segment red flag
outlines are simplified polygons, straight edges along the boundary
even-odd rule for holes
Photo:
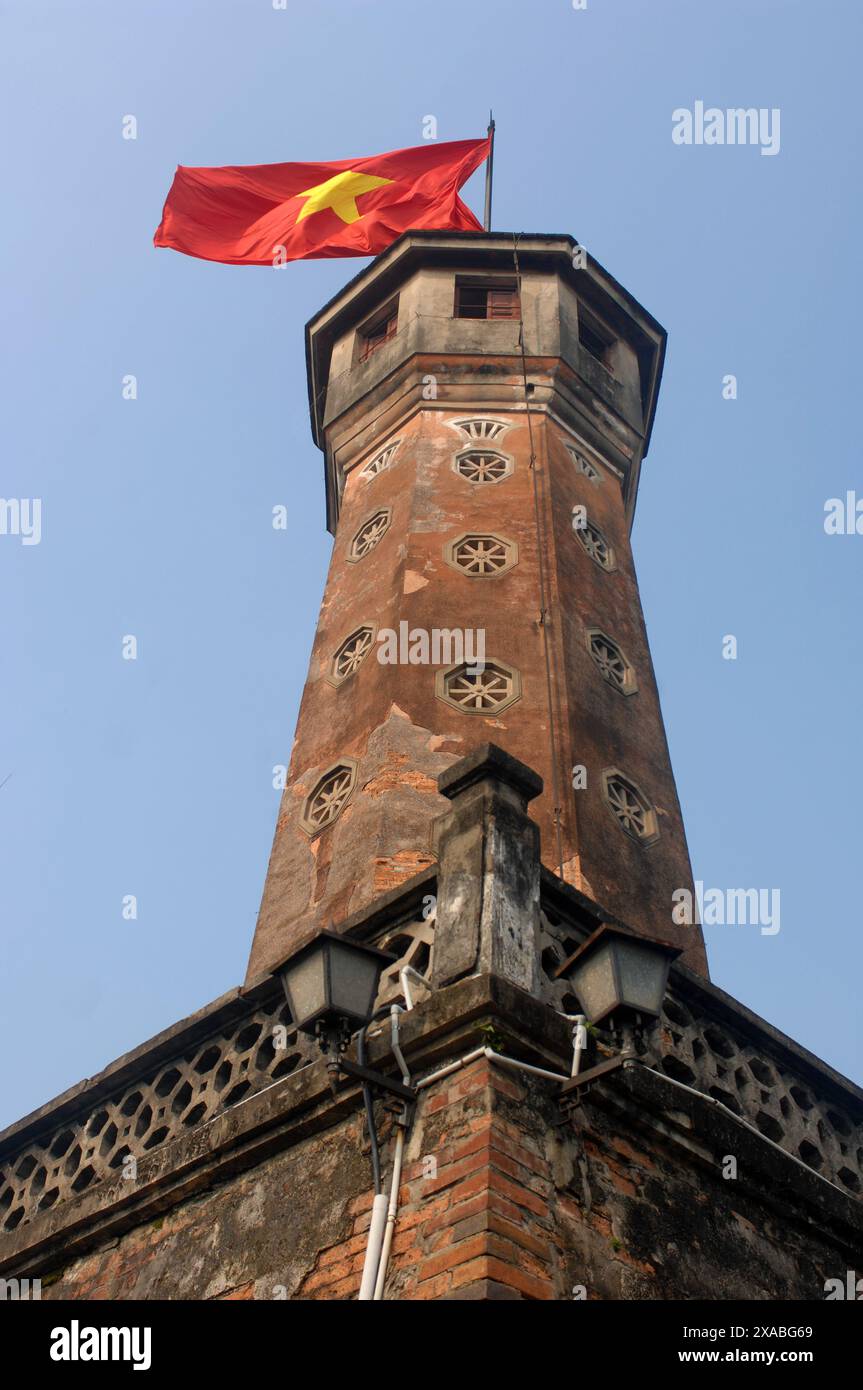
[[[326,163],[298,163],[204,168],[178,166],[153,243],[205,259],[235,264],[273,265],[294,259],[377,255],[408,229],[483,230],[479,221],[457,195],[460,187],[489,154],[489,139],[434,143],[374,156]]]

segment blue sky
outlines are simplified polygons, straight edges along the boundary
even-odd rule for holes
[[[0,57],[5,159],[2,497],[42,498],[41,544],[0,535],[2,718],[0,725],[0,1005],[6,1049],[0,1122],[10,1122],[242,980],[278,807],[271,767],[287,760],[331,544],[324,526],[322,461],[309,436],[302,325],[363,263],[303,262],[281,271],[214,265],[151,247],[175,165],[340,159],[420,143],[423,116],[435,114],[441,140],[481,136],[490,105],[497,119],[495,228],[573,233],[669,330],[665,378],[633,536],[641,588],[696,877],[709,886],[780,888],[782,929],[707,928],[713,979],[836,1067],[860,1081],[860,831],[863,536],[825,536],[824,502],[863,486],[857,427],[861,7],[836,0],[593,0],[580,12],[567,0],[306,1],[274,11],[271,0],[5,0]],[[781,108],[781,150],[674,145],[671,111],[695,104]],[[271,529],[272,506],[288,506],[288,531]],[[138,661],[121,659],[122,636],[138,637]],[[122,400],[122,376],[138,377],[138,400]],[[722,377],[738,376],[738,400],[722,400]],[[138,921],[122,919],[125,894],[138,896]],[[724,635],[738,637],[738,660],[722,660]],[[121,138],[127,114],[137,117],[138,139]],[[480,210],[481,174],[464,194]]]

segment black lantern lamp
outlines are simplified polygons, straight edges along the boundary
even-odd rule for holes
[[[591,1024],[607,1023],[622,1042],[621,1055],[577,1076],[565,1085],[564,1090],[575,1089],[637,1055],[636,1042],[660,1015],[671,964],[682,952],[669,942],[636,934],[612,924],[602,924],[555,972],[555,978],[566,978]]]
[[[344,1057],[353,1033],[365,1029],[372,1018],[381,974],[385,966],[396,962],[396,956],[332,931],[323,930],[273,971],[281,980],[294,1023],[298,1030],[316,1037],[325,1056],[333,1089],[340,1072],[398,1094],[402,1100],[413,1100],[415,1092]]]

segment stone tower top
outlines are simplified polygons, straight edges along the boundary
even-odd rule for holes
[[[306,325],[306,339],[312,435],[326,458],[327,526],[335,533],[346,474],[352,462],[412,411],[435,403],[425,380],[426,359],[454,354],[520,360],[519,318],[501,317],[492,321],[453,316],[458,288],[475,277],[499,277],[502,283],[514,279],[516,253],[521,273],[525,354],[548,362],[548,380],[535,380],[532,405],[551,409],[605,454],[607,465],[619,473],[629,525],[634,514],[641,461],[649,445],[667,339],[660,324],[568,234],[460,233],[416,231],[406,233],[335,295]],[[516,371],[504,390],[493,364],[482,362],[473,373],[460,373],[458,387],[466,401],[486,397],[499,408],[507,399],[517,410],[524,407],[523,382]],[[397,331],[363,360],[362,327],[396,311]],[[450,390],[437,400],[449,409],[456,403]]]

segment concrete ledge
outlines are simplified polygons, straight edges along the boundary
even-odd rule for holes
[[[531,769],[497,745],[487,742],[479,746],[440,775],[437,780],[439,792],[452,801],[473,784],[486,780],[498,781],[514,789],[525,804],[541,794],[543,787],[543,779]]]

